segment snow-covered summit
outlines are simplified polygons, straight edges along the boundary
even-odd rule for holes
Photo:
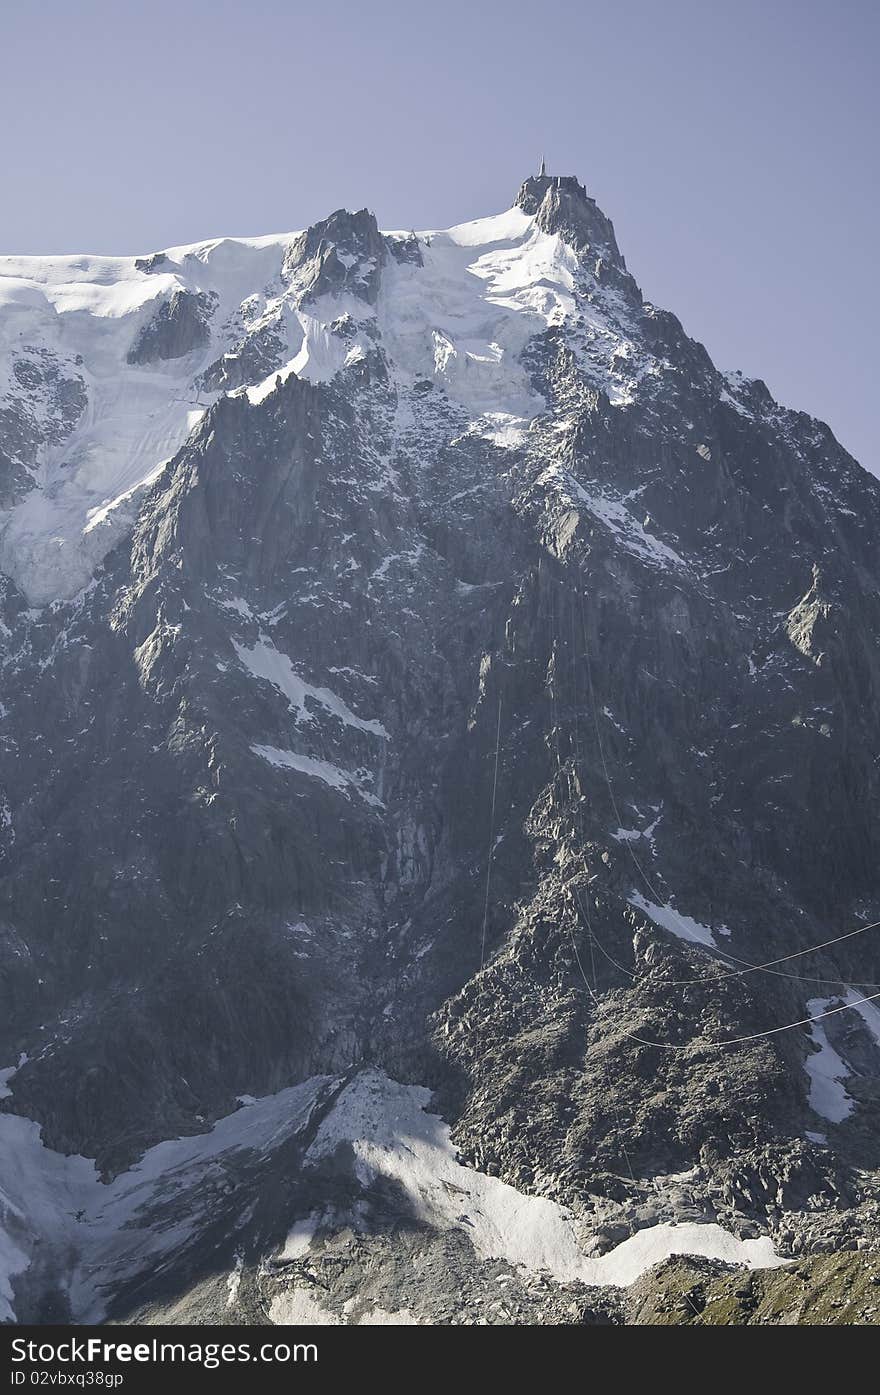
[[[394,382],[403,389],[418,382],[436,384],[477,428],[524,430],[544,406],[521,359],[529,340],[551,327],[569,327],[613,399],[624,403],[644,365],[636,366],[631,300],[620,291],[623,268],[610,223],[574,179],[543,176],[526,181],[514,206],[503,213],[441,230],[380,233],[371,214],[338,212],[305,232],[246,239],[220,238],[141,256],[0,257],[0,422],[14,451],[0,457],[0,564],[36,606],[74,595],[132,524],[141,497],[213,403],[226,393],[245,393],[257,403],[289,374],[325,383],[380,348]]]

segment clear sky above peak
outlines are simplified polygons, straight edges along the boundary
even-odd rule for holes
[[[878,288],[874,270],[878,208],[877,152],[880,7],[874,0],[586,0],[451,0],[430,8],[406,0],[340,1],[326,8],[293,0],[149,0],[48,0],[4,9],[0,33],[5,59],[0,105],[4,144],[0,252],[143,252],[223,234],[258,234],[302,227],[340,206],[373,208],[383,227],[444,226],[503,209],[545,153],[550,173],[576,173],[613,221],[628,264],[650,300],[675,311],[720,365],[764,378],[779,400],[824,418],[865,466],[880,472],[876,441]]]

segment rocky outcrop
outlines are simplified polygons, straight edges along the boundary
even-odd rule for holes
[[[209,339],[208,322],[212,309],[211,296],[175,290],[168,300],[163,301],[155,314],[141,329],[127,356],[127,362],[134,365],[145,365],[159,361],[177,359],[205,346]]]
[[[837,1256],[822,1256],[786,1269],[765,1274],[744,1275],[709,1263],[671,1261],[637,1284],[624,1307],[624,1319],[636,1325],[824,1325],[877,1325],[880,1321],[880,1264],[877,1254],[848,1254]]]
[[[516,200],[517,206],[535,219],[538,226],[549,233],[558,235],[581,256],[607,261],[617,269],[625,271],[625,263],[618,248],[613,226],[584,187],[572,176],[537,175],[529,178],[523,183]]]
[[[284,260],[283,273],[295,286],[302,303],[307,304],[322,294],[342,294],[347,292],[371,304],[375,302],[381,273],[387,250],[373,214],[364,208],[356,213],[339,210],[299,235],[291,242]]]
[[[17,344],[11,356],[10,390],[0,394],[0,509],[9,509],[19,503],[33,488],[35,470],[44,451],[62,446],[84,414],[88,398],[78,363],[39,346]]]

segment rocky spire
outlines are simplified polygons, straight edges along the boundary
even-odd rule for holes
[[[320,294],[347,291],[371,304],[375,303],[381,269],[386,257],[386,246],[373,213],[365,208],[355,213],[340,209],[300,234],[291,242],[285,257],[283,274],[300,286],[303,300],[316,299]]]
[[[575,176],[547,175],[545,162],[542,157],[540,174],[525,179],[516,198],[516,206],[534,218],[538,227],[547,232],[558,234],[580,254],[595,253],[604,264],[626,272],[625,261],[617,245],[613,225]]]

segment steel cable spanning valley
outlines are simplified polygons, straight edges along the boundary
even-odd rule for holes
[[[719,958],[745,966],[722,974],[670,980],[668,986],[715,985],[756,972],[817,984],[844,986],[847,980],[779,972],[775,967],[878,928],[880,921],[875,921],[801,950],[757,965],[716,948]],[[686,1044],[653,1041],[625,1030],[621,1034],[640,1045],[666,1051],[685,1052],[697,1049],[730,1047],[764,1039],[811,1024],[880,999],[879,987],[876,992],[807,1017],[756,1032],[719,1040],[696,1039]],[[585,662],[591,711],[602,769],[613,813],[622,828],[622,819],[610,777],[598,717],[582,590],[578,590]],[[481,968],[485,966],[486,932],[490,899],[491,871],[494,854],[494,834],[503,693],[499,692],[494,771],[489,825],[490,833],[481,947]],[[562,772],[556,687],[556,655],[561,645],[561,636],[554,607],[551,603],[551,625],[553,669],[549,685],[553,710],[556,780],[561,782]],[[591,956],[594,944],[616,968],[635,982],[638,976],[614,960],[595,935],[589,910],[576,889],[574,898],[587,927]],[[568,929],[577,967],[597,1010],[605,1016],[605,1010],[584,969],[570,925]],[[642,881],[654,898],[661,900],[660,891],[650,880],[627,840],[626,847]],[[575,690],[575,754],[579,763],[579,743],[577,707],[576,650],[573,638],[572,660]],[[582,809],[579,814],[582,847],[585,837]],[[864,987],[878,985],[856,979]],[[582,852],[585,876],[590,875]],[[679,914],[670,906],[671,913],[679,920]],[[564,584],[556,578],[552,578],[559,586]],[[574,637],[574,618],[572,614],[572,633]]]

